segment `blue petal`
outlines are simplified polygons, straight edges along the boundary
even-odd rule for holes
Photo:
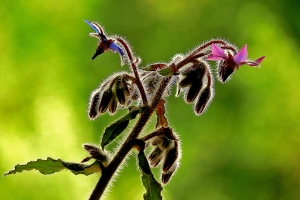
[[[123,57],[125,55],[123,50],[116,44],[115,43],[111,43],[109,46],[109,48],[113,51],[117,52]]]
[[[83,21],[85,22],[91,27],[100,35],[100,33],[97,27],[90,22],[91,21],[85,20]]]

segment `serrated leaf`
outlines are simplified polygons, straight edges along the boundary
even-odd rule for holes
[[[141,110],[141,108],[135,107],[134,107],[124,116],[115,122],[111,124],[107,127],[106,128],[102,138],[101,145],[102,148],[108,144],[112,141],[123,132],[128,125],[130,120],[134,119],[136,116]]]
[[[16,165],[14,169],[9,171],[4,174],[4,176],[12,174],[20,173],[24,171],[37,170],[42,174],[47,175],[54,173],[59,172],[64,169],[66,169],[70,171],[74,174],[76,175],[81,174],[88,175],[92,174],[96,172],[100,172],[101,170],[99,165],[98,162],[94,162],[93,164],[89,165],[79,163],[67,162],[63,161],[60,159],[55,160],[49,157],[45,160],[39,159],[35,161],[31,161],[25,164],[20,164]]]
[[[142,183],[146,190],[146,192],[143,196],[144,200],[162,200],[161,192],[163,189],[161,185],[156,181],[151,171],[149,164],[145,155],[143,151],[140,151],[138,155],[139,162],[139,166],[142,176]]]

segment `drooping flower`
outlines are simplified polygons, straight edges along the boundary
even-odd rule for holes
[[[248,56],[247,45],[244,46],[239,52],[234,55],[228,52],[226,55],[225,51],[222,48],[214,44],[212,44],[212,52],[206,59],[206,60],[219,61],[218,70],[218,78],[223,82],[225,82],[232,73],[236,70],[242,65],[257,66],[262,62],[265,57],[266,56],[263,56],[254,61],[248,60]]]
[[[122,58],[125,55],[123,50],[115,43],[113,39],[107,39],[102,28],[101,29],[100,25],[94,22],[91,22],[87,20],[84,20],[88,25],[96,31],[96,33],[91,33],[90,35],[98,38],[99,40],[98,46],[95,53],[92,58],[93,59],[94,59],[99,55],[108,50],[110,50],[114,52],[119,53]]]

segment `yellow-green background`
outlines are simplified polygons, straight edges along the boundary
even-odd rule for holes
[[[213,37],[226,38],[240,47],[247,43],[250,58],[266,57],[260,69],[242,66],[227,84],[215,83],[216,96],[206,113],[200,117],[194,116],[191,105],[186,105],[181,98],[168,98],[168,113],[170,124],[181,137],[183,154],[180,168],[170,182],[164,189],[163,196],[167,199],[239,200],[244,199],[272,200],[279,199],[295,200],[300,198],[300,60],[299,56],[300,32],[300,4],[298,0],[276,1],[223,1],[219,0],[185,1],[180,0],[166,1],[153,0],[141,1],[109,1],[99,0],[95,1],[21,0],[15,1],[3,0],[0,7],[0,174],[13,168],[15,164],[49,156],[66,160],[79,162],[88,155],[82,148],[80,144],[87,142],[97,143],[102,132],[107,125],[126,112],[111,117],[106,114],[94,121],[89,121],[86,113],[89,94],[106,77],[112,73],[126,68],[120,68],[119,56],[110,52],[91,60],[97,41],[87,35],[93,30],[82,21],[86,19],[99,21],[106,29],[106,33],[124,35],[134,48],[135,52],[143,58],[143,64],[159,61],[168,61],[176,53],[184,53],[198,44]],[[99,175],[84,176],[63,172],[48,176],[44,176],[34,171],[4,177],[0,179],[0,199],[56,199],[87,199]],[[142,199],[143,189],[133,155],[107,194],[108,200],[125,199]]]

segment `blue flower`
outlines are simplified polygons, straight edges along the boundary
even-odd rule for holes
[[[107,39],[107,38],[104,33],[104,31],[99,24],[95,23],[96,22],[91,22],[87,20],[84,20],[86,23],[94,29],[96,33],[90,33],[91,36],[96,37],[99,39],[98,48],[97,46],[96,52],[93,56],[92,59],[94,59],[99,55],[106,51],[110,50],[114,52],[119,53],[122,58],[125,54],[123,50],[115,43],[113,39]]]

